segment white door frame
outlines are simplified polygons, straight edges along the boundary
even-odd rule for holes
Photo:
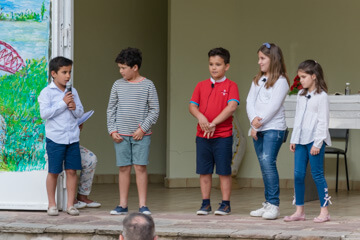
[[[25,210],[46,210],[48,206],[48,200],[46,190],[46,182],[47,170],[43,170],[41,171],[17,172],[0,172],[0,209]],[[62,56],[73,59],[73,8],[74,4],[73,0],[51,0],[51,9],[52,13],[51,20],[51,54],[50,59],[56,56]],[[59,177],[57,192],[57,204],[59,209],[66,210],[66,192],[63,175]]]

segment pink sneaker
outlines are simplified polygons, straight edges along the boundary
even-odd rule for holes
[[[325,222],[330,221],[330,215],[326,216],[325,218],[315,217],[313,221],[316,223],[321,223]]]
[[[305,214],[303,214],[299,216],[285,216],[283,220],[286,222],[299,221],[305,221]]]

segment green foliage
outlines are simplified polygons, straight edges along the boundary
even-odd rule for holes
[[[3,9],[0,4],[0,22],[2,20],[6,20],[6,17],[4,13],[2,11]]]
[[[40,13],[37,13],[31,10],[27,10],[24,12],[11,12],[10,14],[8,13],[6,14],[2,12],[3,8],[2,9],[0,5],[0,21],[34,21],[39,22],[43,21],[44,17],[44,13],[47,11],[45,7],[45,1],[43,1],[40,11]]]
[[[0,156],[0,171],[16,171],[39,170],[44,169],[45,164],[44,153],[45,155],[44,143],[45,129],[43,120],[40,117],[39,105],[37,101],[37,98],[41,91],[47,84],[47,62],[45,58],[38,60],[27,60],[24,68],[15,74],[0,76],[0,113],[5,120],[6,126],[6,140]]]
[[[46,11],[45,5],[45,1],[43,1],[41,8],[41,20],[43,20],[44,14]]]
[[[39,22],[41,20],[40,15],[39,13],[34,12],[30,10],[28,10],[24,12],[26,13],[20,12],[22,13],[13,13],[12,20],[19,21],[37,21]]]

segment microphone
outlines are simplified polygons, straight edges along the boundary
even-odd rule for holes
[[[213,84],[212,82],[211,87],[214,88],[214,83]]]
[[[266,78],[263,78],[262,81],[265,82],[266,82]]]
[[[72,84],[70,81],[66,83],[66,92],[72,92]]]
[[[311,97],[311,95],[304,96],[308,99],[312,98]]]

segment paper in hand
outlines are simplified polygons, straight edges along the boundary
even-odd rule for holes
[[[85,113],[84,113],[82,117],[78,119],[78,125],[80,125],[84,123],[86,121],[93,115],[94,111],[95,110],[91,110],[89,111]]]

